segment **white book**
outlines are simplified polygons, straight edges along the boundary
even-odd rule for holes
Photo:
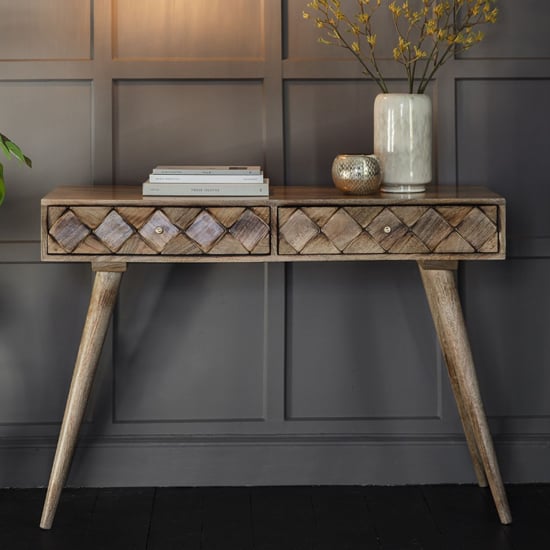
[[[207,175],[244,175],[261,174],[262,170],[260,166],[252,165],[160,165],[155,167],[152,171],[153,174],[184,174]]]
[[[202,184],[206,183],[223,184],[229,183],[242,184],[250,183],[253,184],[263,183],[264,178],[263,174],[252,174],[248,175],[244,174],[241,175],[229,174],[158,174],[152,173],[149,177],[150,183],[185,183]]]
[[[264,177],[264,182],[260,184],[240,183],[217,184],[211,183],[200,184],[194,183],[154,183],[147,181],[142,184],[142,191],[143,195],[160,196],[269,196],[269,179]]]

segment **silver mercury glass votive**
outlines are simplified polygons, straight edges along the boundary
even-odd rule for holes
[[[347,154],[340,154],[334,160],[332,166],[332,178],[335,186],[345,193],[352,194],[369,194],[378,191],[381,183],[381,172],[379,163],[375,155]]]

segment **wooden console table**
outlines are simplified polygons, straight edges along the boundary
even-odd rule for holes
[[[42,199],[42,260],[58,262],[89,262],[96,274],[59,438],[40,525],[46,530],[51,527],[62,489],[66,480],[103,342],[117,296],[122,274],[131,262],[251,262],[412,260],[417,262],[445,360],[478,483],[481,487],[489,485],[501,523],[511,523],[511,516],[480,395],[477,379],[455,280],[455,271],[460,260],[496,260],[505,258],[505,202],[503,198],[482,187],[440,187],[418,195],[345,195],[331,187],[273,187],[270,197],[142,197],[140,187],[59,187]]]

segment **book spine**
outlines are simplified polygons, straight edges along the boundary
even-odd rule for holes
[[[254,184],[263,183],[264,178],[262,174],[242,175],[237,175],[233,174],[229,175],[215,175],[175,174],[153,174],[150,175],[149,180],[152,183],[183,183],[204,184],[206,183],[221,184],[233,183],[238,184]]]
[[[260,166],[222,166],[218,167],[214,166],[188,166],[157,166],[152,171],[153,174],[158,174],[175,175],[179,174],[202,175],[261,175],[262,171]]]
[[[166,196],[269,196],[269,185],[264,183],[258,185],[248,184],[210,184],[176,183],[164,184],[145,182],[142,187],[143,195]]]

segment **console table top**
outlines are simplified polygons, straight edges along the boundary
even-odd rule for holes
[[[446,204],[484,204],[505,205],[505,198],[482,186],[453,186],[449,185],[428,187],[426,193],[410,194],[398,194],[378,193],[367,195],[348,195],[331,186],[270,186],[270,197],[225,197],[209,196],[183,197],[143,196],[141,186],[131,185],[96,185],[94,186],[63,186],[55,188],[42,199],[42,205],[90,205],[113,204],[113,201],[128,204],[147,206],[152,205],[208,204],[225,205],[243,204],[266,205],[293,202],[304,204],[315,204],[330,201],[338,204],[387,205],[403,204],[416,205],[445,203]]]
[[[238,261],[397,260],[431,260],[502,259],[505,255],[505,199],[482,186],[438,186],[420,194],[397,194],[347,195],[333,187],[294,186],[272,187],[270,197],[168,196],[143,196],[140,186],[98,186],[59,187],[42,199],[42,259],[52,261],[169,262]]]

